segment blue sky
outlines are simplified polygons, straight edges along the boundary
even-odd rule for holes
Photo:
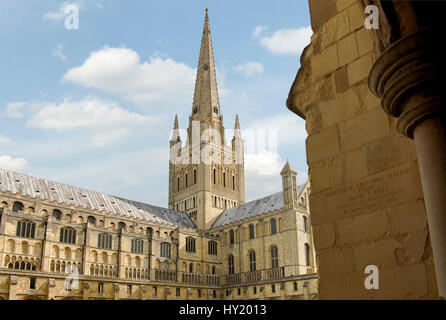
[[[205,10],[208,6],[212,34],[221,108],[226,129],[233,128],[235,115],[239,114],[242,129],[277,131],[278,150],[254,151],[246,155],[246,200],[251,200],[280,190],[281,182],[279,172],[287,158],[296,169],[300,183],[307,179],[305,153],[305,122],[286,109],[285,101],[299,66],[299,57],[311,34],[307,1],[286,0],[276,1],[203,1],[93,0],[61,1],[1,0],[0,5],[0,119],[0,167],[161,206],[167,206],[168,182],[168,141],[175,113],[179,116],[180,127],[186,128],[191,110],[194,83]],[[66,30],[64,7],[74,3],[79,9],[79,30]]]

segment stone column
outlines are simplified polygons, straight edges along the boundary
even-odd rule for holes
[[[398,131],[415,141],[429,226],[430,237],[432,245],[439,295],[444,299],[446,295],[446,151],[445,114],[445,95],[446,89],[442,81],[445,75],[443,58],[441,58],[442,51],[438,43],[442,37],[433,27],[425,27],[410,35],[402,38],[391,45],[380,55],[372,68],[369,78],[369,87],[376,95],[382,99],[382,107],[389,114],[398,118],[397,125]]]

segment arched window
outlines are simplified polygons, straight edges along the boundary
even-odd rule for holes
[[[169,243],[162,242],[160,246],[160,253],[161,257],[170,258],[171,256],[171,247]]]
[[[250,224],[249,227],[249,239],[254,239],[255,237],[255,229],[253,224]]]
[[[194,170],[194,184],[198,183],[197,182],[197,172],[195,168]]]
[[[212,275],[215,275],[216,273],[216,267],[214,266],[212,266]]]
[[[186,252],[196,252],[195,245],[195,238],[191,237],[187,237],[186,240]]]
[[[87,222],[92,224],[95,225],[96,221],[96,219],[92,216],[88,216],[87,221]]]
[[[148,236],[152,236],[153,232],[153,229],[151,227],[147,227],[146,231],[146,235]]]
[[[188,187],[188,175],[186,172],[185,176],[185,180],[186,188]]]
[[[277,268],[279,267],[278,254],[278,248],[276,246],[272,246],[270,250],[271,258],[271,268]]]
[[[303,228],[304,232],[307,232],[307,217],[305,216],[303,216]]]
[[[235,177],[233,174],[232,179],[232,189],[235,190]]]
[[[223,186],[226,187],[226,173],[223,173]]]
[[[213,183],[216,184],[216,169],[213,169]]]
[[[217,242],[215,241],[209,241],[208,244],[208,254],[211,255],[217,255]]]
[[[18,221],[17,223],[16,236],[26,238],[35,238],[35,223],[30,221],[22,220],[24,221]]]
[[[23,204],[20,202],[17,201],[13,203],[12,211],[17,212],[22,212],[24,208]]]
[[[192,273],[193,273],[193,263],[190,263],[189,266],[189,272]]]
[[[251,251],[249,254],[249,261],[250,271],[253,272],[251,271],[256,271],[256,255],[254,251]]]
[[[122,230],[125,231],[126,229],[126,224],[123,222],[119,222],[118,225],[118,230]]]
[[[180,177],[177,177],[177,192],[180,188]]]
[[[60,239],[59,241],[63,243],[74,244],[76,243],[76,232],[74,229],[70,228],[61,228],[60,231]]]
[[[138,239],[132,239],[131,242],[131,252],[134,253],[143,253],[143,241]]]
[[[234,244],[235,242],[234,230],[231,229],[229,232],[230,240],[230,244]]]
[[[229,274],[233,274],[235,273],[234,262],[234,257],[233,255],[229,255],[228,258],[228,272]]]
[[[62,214],[60,210],[56,209],[55,208],[52,212],[52,217],[53,217],[58,220],[62,220],[61,219]]]
[[[108,249],[112,249],[112,236],[107,234],[99,234],[98,237],[98,248]]]
[[[277,223],[275,218],[272,218],[270,222],[271,226],[271,234],[276,234],[277,232]]]
[[[305,243],[305,258],[306,266],[310,266],[310,247],[308,243]]]

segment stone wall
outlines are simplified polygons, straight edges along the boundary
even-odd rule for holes
[[[288,108],[305,119],[308,136],[306,143],[311,188],[310,201],[314,240],[319,274],[319,298],[324,299],[426,299],[438,297],[426,215],[414,142],[396,132],[395,120],[382,110],[380,100],[373,95],[368,88],[368,74],[378,54],[370,30],[364,28],[364,14],[358,0],[309,0],[313,33],[311,44],[304,51],[301,58],[301,65],[287,101]],[[363,284],[367,275],[363,272],[367,265],[376,265],[379,271],[379,290],[367,290]]]

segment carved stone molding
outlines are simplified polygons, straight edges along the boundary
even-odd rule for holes
[[[446,90],[442,85],[443,65],[438,48],[432,27],[426,27],[411,35],[403,38],[390,46],[379,56],[371,70],[369,77],[369,86],[373,93],[382,99],[382,107],[389,114],[398,118],[397,127],[399,132],[413,139],[413,131],[418,124],[428,118],[439,115],[444,110],[443,97]]]

